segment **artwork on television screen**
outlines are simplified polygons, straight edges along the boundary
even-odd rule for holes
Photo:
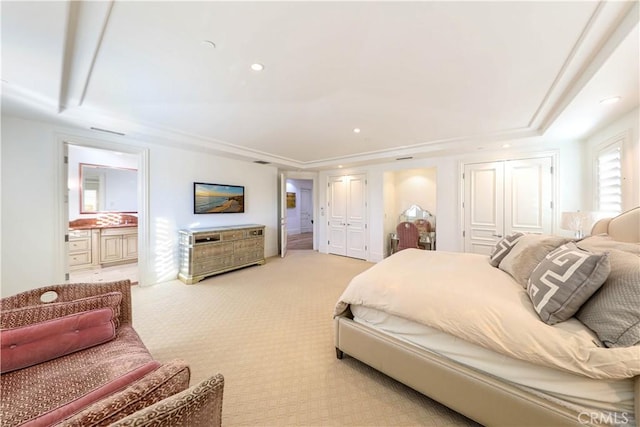
[[[244,202],[244,186],[204,183],[194,182],[194,214],[224,213],[242,213],[245,211]]]

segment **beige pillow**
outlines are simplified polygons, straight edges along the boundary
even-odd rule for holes
[[[525,289],[532,272],[536,267],[546,256],[549,253],[561,245],[573,239],[551,235],[531,234],[526,234],[520,238],[512,249],[499,264],[500,269],[510,274],[514,279],[518,283]]]

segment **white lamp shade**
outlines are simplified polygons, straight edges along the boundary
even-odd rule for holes
[[[597,219],[594,212],[582,211],[575,212],[563,212],[561,218],[561,229],[570,230],[575,232],[577,237],[582,237],[584,231],[589,231]]]

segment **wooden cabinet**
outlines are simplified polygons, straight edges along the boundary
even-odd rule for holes
[[[133,262],[137,260],[138,253],[137,248],[137,227],[116,227],[112,228],[103,228],[100,232],[100,264],[107,264]]]
[[[95,244],[98,238],[99,230],[89,229],[85,230],[69,230],[69,270],[80,270],[94,267],[98,264],[97,250],[94,249],[96,245]]]
[[[196,283],[205,277],[252,265],[265,263],[264,254],[264,226],[255,224],[222,227],[180,230],[180,264],[179,279],[188,284]]]

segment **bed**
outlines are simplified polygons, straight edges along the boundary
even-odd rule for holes
[[[589,237],[578,241],[552,236],[514,234],[501,239],[491,257],[474,254],[407,249],[390,256],[354,278],[337,302],[334,312],[336,354],[339,359],[348,354],[483,425],[525,426],[608,425],[635,426],[640,410],[640,207],[613,218],[602,220],[595,224]],[[573,282],[553,288],[553,270],[560,265],[570,271],[561,277],[579,276],[589,262],[588,271]],[[574,264],[561,262],[568,254],[580,258]]]

